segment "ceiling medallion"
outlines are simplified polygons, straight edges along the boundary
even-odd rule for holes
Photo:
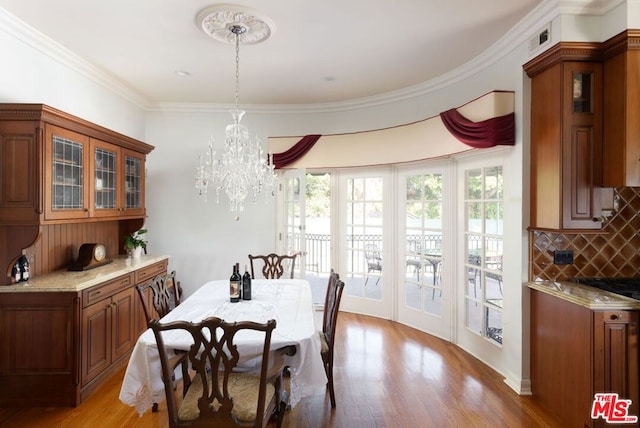
[[[228,43],[236,43],[236,33],[237,33],[241,44],[256,44],[267,40],[275,31],[275,25],[272,20],[257,11],[240,6],[227,4],[225,5],[218,5],[209,7],[199,12],[196,19],[199,26],[207,35],[221,42]],[[235,27],[241,27],[245,30],[240,33],[231,29]]]

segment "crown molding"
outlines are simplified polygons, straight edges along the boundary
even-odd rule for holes
[[[63,65],[108,90],[141,108],[146,109],[149,104],[148,100],[118,79],[74,53],[62,45],[37,30],[4,9],[0,6],[0,30],[10,36],[40,53]]]
[[[279,114],[288,113],[314,113],[337,112],[363,109],[410,100],[448,87],[464,80],[491,66],[529,40],[535,30],[549,22],[560,14],[566,13],[584,15],[600,15],[625,2],[625,0],[545,0],[516,24],[501,38],[478,56],[456,68],[431,80],[397,90],[365,97],[329,103],[305,104],[283,104],[243,105],[244,109],[251,112]],[[53,40],[39,32],[0,7],[0,30],[41,53],[64,65],[126,100],[146,111],[209,112],[227,112],[232,106],[228,104],[206,103],[179,103],[151,102],[139,93],[110,74],[90,63]]]
[[[428,81],[401,89],[371,96],[330,103],[300,104],[243,105],[246,112],[259,113],[287,114],[296,113],[318,113],[337,112],[369,108],[414,99],[445,88],[464,80],[491,66],[522,44],[527,42],[532,35],[532,29],[536,29],[553,19],[558,13],[558,0],[547,0],[542,3],[515,25],[499,40],[478,56],[457,68]],[[190,111],[207,112],[227,112],[232,105],[227,105],[203,103],[165,103],[159,102],[149,106],[149,110],[184,112]]]

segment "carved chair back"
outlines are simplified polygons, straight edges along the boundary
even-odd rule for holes
[[[254,280],[255,278],[254,261],[259,260],[263,261],[261,271],[264,278],[269,279],[277,279],[282,277],[285,272],[288,272],[288,277],[292,279],[294,278],[295,264],[297,254],[289,255],[280,255],[273,253],[266,255],[249,255],[251,267],[251,275]]]
[[[163,317],[179,304],[182,293],[180,282],[176,280],[176,271],[170,273],[165,275],[159,275],[143,284],[136,286],[138,292],[141,299],[146,318],[148,322],[156,318],[148,303],[150,301],[152,306],[159,318]]]
[[[277,323],[273,319],[263,324],[248,321],[229,323],[217,317],[211,317],[197,323],[179,321],[163,324],[156,320],[151,321],[150,325],[154,333],[159,350],[169,418],[170,427],[189,426],[266,426],[272,414],[278,412],[278,427],[281,423],[286,404],[281,400],[282,376],[284,361],[278,353],[270,354],[271,335]],[[236,335],[248,330],[250,335],[264,334],[259,373],[237,371],[244,360],[235,344]],[[177,334],[189,335],[194,342],[189,350],[176,357],[171,349],[167,349],[163,337],[167,332],[173,337]],[[175,387],[174,370],[181,363],[180,359],[185,359],[191,371],[183,380],[184,385],[181,390]]]

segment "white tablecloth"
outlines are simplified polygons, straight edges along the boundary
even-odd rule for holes
[[[284,346],[296,345],[296,354],[285,359],[291,370],[291,388],[290,405],[295,406],[301,398],[314,392],[316,388],[325,387],[327,381],[320,353],[320,342],[315,325],[314,312],[310,287],[307,281],[298,279],[264,280],[255,279],[252,283],[252,301],[229,302],[229,280],[210,281],[204,285],[160,321],[164,323],[179,320],[184,320],[196,322],[214,315],[228,321],[254,321],[262,323],[275,318],[277,325],[272,335],[271,349],[278,349]],[[157,403],[163,402],[166,398],[161,377],[161,365],[153,332],[149,328],[139,338],[131,355],[121,389],[119,398],[124,403],[135,407],[140,415]],[[235,338],[240,354],[250,359],[261,354],[261,345],[249,333],[241,332]],[[190,344],[187,335],[174,335],[165,333],[163,337],[167,348],[188,350]]]

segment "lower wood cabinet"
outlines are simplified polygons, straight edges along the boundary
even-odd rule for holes
[[[81,308],[78,293],[31,293],[8,293],[0,295],[0,386],[0,405],[7,407],[74,406],[80,402],[79,374],[78,365],[80,349],[80,336],[78,327]]]
[[[631,404],[628,415],[640,416],[639,360],[638,349],[638,330],[640,315],[638,311],[611,310],[613,311],[594,311],[594,392],[618,392],[620,398],[631,399]],[[603,420],[599,418],[593,426],[597,427],[606,426]]]
[[[603,418],[591,420],[591,408],[595,393],[616,392],[621,398],[633,400],[629,415],[639,415],[638,405],[640,389],[639,384],[638,328],[639,312],[631,310],[592,310],[536,290],[531,290],[531,377],[533,394],[538,401],[558,415],[567,427],[606,427]]]
[[[134,286],[160,274],[166,274],[168,260],[163,260],[79,292],[18,292],[0,293],[0,392],[0,407],[77,406],[117,370],[125,366],[139,334],[146,329],[142,304]]]
[[[139,333],[135,327],[137,297],[134,289],[127,289],[82,310],[82,337],[84,342],[82,352],[82,370],[81,379],[83,388],[97,376],[110,367],[112,363],[128,353],[133,347]]]

